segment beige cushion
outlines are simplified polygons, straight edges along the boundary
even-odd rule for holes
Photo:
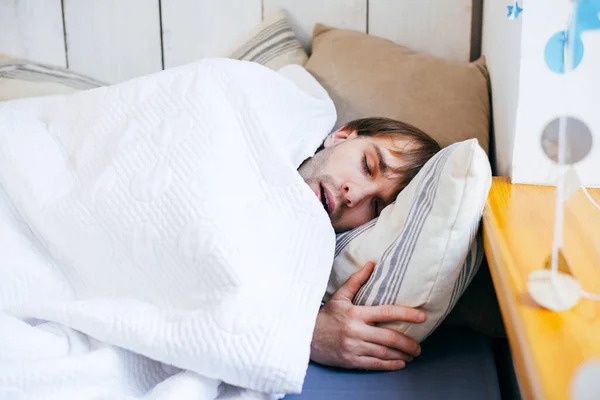
[[[79,91],[93,88],[103,86],[103,83],[91,78],[61,67],[41,64],[26,60],[11,57],[4,54],[0,54],[0,101],[49,95],[57,95],[74,93]]]
[[[337,127],[353,119],[374,116],[383,116],[411,123],[426,132],[444,146],[470,138],[477,138],[482,148],[487,152],[489,139],[490,111],[487,70],[483,59],[473,63],[459,63],[417,52],[387,40],[358,32],[317,25],[314,31],[312,54],[305,66],[328,91],[336,106],[338,114]]]
[[[235,59],[256,62],[272,69],[277,70],[286,65],[293,64],[303,65],[307,62],[308,57],[297,38],[288,21],[285,13],[278,8],[266,16],[262,23],[256,26],[235,48],[228,57]]]

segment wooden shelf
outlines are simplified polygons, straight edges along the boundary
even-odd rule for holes
[[[525,399],[569,399],[571,381],[578,367],[588,360],[600,357],[600,303],[583,298],[573,310],[558,313],[543,309],[536,305],[527,292],[527,281],[529,273],[544,266],[550,256],[553,234],[555,188],[525,185],[512,185],[507,178],[494,178],[484,213],[484,235],[485,249],[511,347],[521,390]],[[600,294],[600,212],[594,207],[580,190],[567,204],[565,216],[564,254],[575,275],[586,291]],[[595,200],[600,203],[600,189],[593,189],[589,192]]]

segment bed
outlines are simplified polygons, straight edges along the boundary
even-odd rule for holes
[[[66,67],[78,72],[75,91],[109,83],[117,83],[133,77],[183,64],[202,57],[227,55],[236,43],[248,43],[247,33],[273,10],[281,6],[290,18],[292,30],[297,33],[300,44],[309,55],[312,27],[318,22],[380,36],[407,45],[412,48],[458,62],[467,62],[480,56],[482,0],[454,0],[450,2],[425,2],[374,0],[330,1],[324,6],[317,0],[298,2],[279,0],[253,0],[235,4],[231,1],[214,2],[204,1],[163,1],[152,5],[141,0],[109,7],[96,0],[93,7],[85,7],[74,2],[48,2],[44,12],[26,6],[32,2],[4,2],[4,16],[0,17],[0,38],[0,52],[42,63]],[[301,395],[288,395],[284,399],[331,400],[340,399],[498,399],[502,398],[495,355],[497,332],[478,332],[458,317],[459,323],[444,325],[423,343],[423,354],[404,370],[392,372],[349,371],[326,367],[310,363]],[[193,36],[209,37],[223,31],[223,26],[227,26],[226,33],[217,40],[191,41]],[[489,306],[497,321],[499,317],[496,302],[490,301]],[[98,28],[104,23],[116,34],[107,35]],[[36,26],[41,20],[48,35],[40,35]],[[488,279],[485,293],[488,301],[493,292]],[[195,13],[203,20],[201,24],[189,16]],[[459,303],[456,308],[469,311],[469,305],[464,306]],[[42,74],[56,74],[56,70],[45,71],[41,66]],[[88,81],[82,86],[83,77],[92,77],[94,81]],[[61,74],[61,85],[70,77]],[[466,293],[465,298],[472,299],[478,295]],[[59,93],[72,93],[70,86],[64,90]],[[398,17],[405,19],[405,24],[398,24]],[[137,18],[126,19],[134,13]]]
[[[302,394],[298,395],[288,395],[284,399],[329,400],[341,400],[346,399],[367,400],[371,399],[392,400],[398,399],[407,400],[466,399],[485,399],[490,400],[501,399],[500,390],[495,363],[492,342],[482,335],[469,330],[453,328],[444,328],[437,332],[423,344],[423,352],[419,359],[409,365],[407,369],[393,372],[348,371],[324,367],[311,363],[309,367]]]

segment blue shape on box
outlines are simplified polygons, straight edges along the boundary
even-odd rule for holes
[[[584,45],[581,36],[583,32],[587,31],[600,29],[600,0],[580,0],[576,3],[573,25],[573,29],[574,37],[570,40],[568,31],[560,31],[554,34],[548,41],[546,45],[544,54],[546,63],[549,69],[558,74],[563,74],[566,49],[567,44],[572,44],[573,52],[573,58],[571,68],[573,71],[581,63],[584,53]]]
[[[600,0],[579,0],[576,10],[576,28],[581,32],[592,30],[600,29]]]
[[[519,6],[518,1],[515,1],[514,5],[511,5],[507,6],[508,12],[507,18],[512,19],[517,19],[522,12],[523,10],[524,9]]]
[[[561,31],[554,34],[547,43],[544,52],[545,60],[547,65],[550,70],[558,74],[564,74],[565,66],[566,47],[568,32]],[[574,54],[571,67],[570,67],[573,71],[580,63],[583,57],[584,51],[583,43],[580,37],[576,36],[574,39]]]

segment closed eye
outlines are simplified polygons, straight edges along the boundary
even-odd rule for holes
[[[363,158],[363,166],[365,173],[370,176],[372,175],[372,173],[368,165],[366,154]]]

